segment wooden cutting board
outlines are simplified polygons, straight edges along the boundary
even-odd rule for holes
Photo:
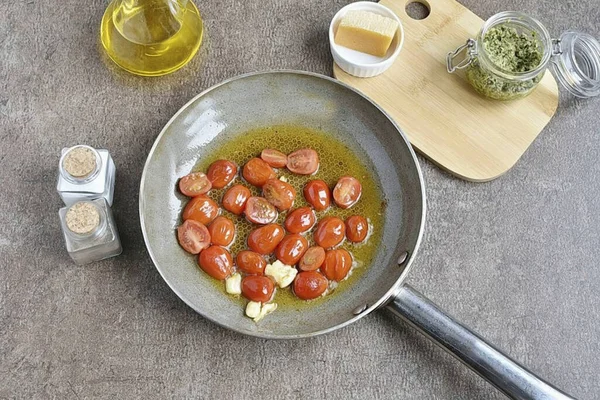
[[[477,182],[490,181],[504,174],[516,163],[554,115],[558,104],[558,86],[550,72],[546,73],[538,88],[525,99],[505,102],[487,99],[474,91],[466,80],[463,72],[449,74],[446,70],[446,54],[464,43],[468,37],[475,38],[484,21],[454,0],[428,0],[425,4],[431,12],[424,20],[415,20],[408,16],[405,10],[406,4],[414,0],[382,0],[379,2],[394,11],[402,22],[405,32],[404,46],[396,62],[384,74],[371,78],[357,78],[347,74],[334,64],[334,77],[358,89],[379,104],[398,124],[407,135],[413,146],[432,161],[460,178]]]

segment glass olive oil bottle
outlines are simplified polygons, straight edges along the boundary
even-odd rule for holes
[[[101,41],[109,57],[122,68],[132,73],[145,76],[156,76],[171,73],[188,63],[198,50],[202,41],[203,33],[203,22],[197,8],[191,0],[113,0],[107,8],[103,17],[101,27]]]

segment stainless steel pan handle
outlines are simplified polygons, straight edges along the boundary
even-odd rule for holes
[[[415,327],[437,344],[454,356],[509,397],[515,399],[532,399],[539,400],[543,399],[560,400],[573,398],[541,379],[488,343],[476,334],[447,315],[434,304],[410,286],[406,285],[401,288],[399,293],[386,305],[391,311]]]

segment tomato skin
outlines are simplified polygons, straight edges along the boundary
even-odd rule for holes
[[[213,187],[207,175],[202,172],[195,172],[187,175],[183,177],[179,180],[179,189],[181,193],[189,197],[194,197],[206,193]]]
[[[192,220],[188,220],[183,222],[177,229],[178,242],[183,249],[189,253],[193,254],[197,254],[199,253],[210,245],[211,237],[208,229],[202,223]]]
[[[239,269],[244,272],[248,274],[255,275],[263,275],[267,263],[263,257],[259,254],[253,251],[247,250],[243,250],[237,254],[236,259],[236,264]]]
[[[192,219],[201,223],[207,225],[216,218],[219,213],[219,208],[216,202],[215,202],[206,195],[200,195],[191,199],[185,207],[182,216],[184,220]]]
[[[320,180],[311,180],[304,186],[303,193],[306,199],[313,207],[317,211],[322,211],[326,209],[330,206],[331,200],[331,195],[330,190],[328,186],[324,181]]]
[[[263,255],[272,253],[284,237],[285,233],[284,229],[280,225],[274,224],[269,224],[254,230],[249,234],[247,242],[250,249],[255,252]]]
[[[233,262],[231,254],[225,249],[219,246],[215,246],[213,245],[202,251],[199,256],[198,261],[200,268],[213,278],[220,280],[226,279],[233,271]]]
[[[288,183],[275,178],[273,179],[269,179],[262,187],[264,197],[279,210],[287,210],[291,208],[294,202],[296,196],[296,192],[293,186]]]
[[[265,276],[245,276],[242,281],[242,292],[243,296],[252,301],[264,303],[269,301],[272,298],[274,290],[274,285],[273,281],[269,278]]]
[[[263,197],[252,196],[247,200],[246,205],[244,212],[248,221],[253,223],[262,225],[271,223],[275,221],[278,217],[278,213],[275,207]]]
[[[320,267],[322,272],[329,280],[340,281],[346,277],[352,265],[352,257],[349,252],[344,249],[337,249],[335,250],[331,250],[326,253],[324,264]]]
[[[328,281],[322,274],[316,271],[302,271],[296,277],[293,286],[294,292],[299,299],[307,300],[314,299],[322,295],[328,287]]]
[[[261,159],[272,167],[277,168],[284,168],[287,164],[287,156],[283,153],[277,150],[273,149],[264,149],[261,153]]]
[[[284,225],[287,231],[291,233],[300,233],[305,232],[311,229],[314,225],[316,221],[316,217],[313,211],[310,207],[301,207],[296,209],[289,213],[285,220]]]
[[[253,158],[246,163],[243,168],[242,173],[243,176],[246,181],[255,186],[262,187],[268,180],[276,177],[276,174],[272,167],[260,158]]]
[[[360,183],[356,178],[348,176],[342,176],[338,181],[336,185],[333,190],[333,197],[336,204],[341,208],[346,209],[354,205],[359,200],[362,193],[362,187]]]
[[[348,218],[345,223],[346,229],[346,236],[348,240],[354,243],[358,243],[364,241],[367,236],[369,227],[368,222],[364,217],[355,215]]]
[[[227,210],[231,212],[236,215],[241,215],[245,208],[247,200],[251,197],[251,193],[249,189],[242,185],[237,184],[233,186],[227,190],[223,196],[222,201],[223,207]]]
[[[297,267],[302,271],[311,271],[319,269],[322,265],[325,260],[326,251],[322,247],[318,246],[314,246],[307,249],[300,261]]]
[[[221,246],[225,247],[230,245],[234,239],[235,235],[235,226],[233,222],[228,218],[223,216],[219,216],[214,219],[208,228],[211,238],[212,244]]]
[[[340,218],[328,216],[320,220],[314,233],[315,242],[320,246],[326,249],[331,248],[341,243],[345,237],[345,224]]]
[[[300,260],[308,248],[308,240],[299,234],[290,234],[285,236],[276,248],[275,254],[278,259],[285,264],[293,266]]]
[[[235,177],[238,171],[237,165],[230,161],[226,160],[217,160],[210,165],[207,171],[207,176],[211,183],[213,188],[220,189],[228,185]]]
[[[309,175],[313,174],[318,170],[319,166],[319,159],[318,154],[315,150],[308,148],[300,149],[288,155],[287,160],[287,167],[291,172],[302,175]]]

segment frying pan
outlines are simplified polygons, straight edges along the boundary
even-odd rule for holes
[[[383,110],[359,92],[333,79],[312,73],[292,71],[274,71],[244,75],[226,81],[201,93],[180,109],[166,125],[156,140],[148,156],[141,179],[140,196],[140,219],[146,246],[157,269],[171,289],[187,304],[203,316],[224,327],[248,335],[273,339],[291,339],[311,337],[338,329],[357,321],[376,309],[387,308],[411,324],[507,395],[517,399],[567,399],[571,398],[525,369],[468,329],[452,319],[410,286],[403,284],[418,250],[424,229],[426,205],[424,183],[416,156],[404,134]],[[199,159],[209,155],[223,143],[235,140],[236,136],[250,129],[286,123],[301,125],[326,132],[341,141],[364,161],[373,172],[386,201],[382,241],[372,264],[350,290],[345,290],[314,306],[299,309],[281,308],[258,323],[243,316],[243,307],[214,286],[212,279],[198,269],[195,258],[188,255],[179,247],[174,232],[180,221],[180,214],[186,199],[175,190],[178,178],[188,173]]]

